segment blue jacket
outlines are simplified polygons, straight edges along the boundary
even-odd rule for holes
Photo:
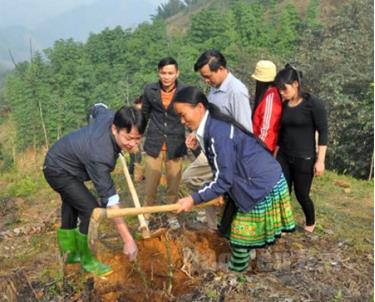
[[[92,181],[101,200],[102,205],[106,205],[109,197],[116,195],[116,190],[110,173],[114,170],[120,150],[116,143],[112,134],[111,128],[113,123],[114,113],[102,106],[95,106],[92,113],[93,121],[88,125],[63,137],[54,144],[49,150],[45,159],[44,167],[54,171],[59,175],[71,175],[83,182],[88,180]]]
[[[212,118],[208,115],[204,130],[204,149],[213,173],[213,179],[210,183],[206,184],[197,192],[192,195],[195,203],[201,203],[207,201],[225,193],[229,194],[241,211],[246,212],[250,211],[257,203],[263,200],[266,195],[270,193],[280,178],[282,171],[280,165],[272,156],[257,140],[231,124]]]

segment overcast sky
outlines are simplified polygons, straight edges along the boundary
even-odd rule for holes
[[[89,5],[96,1],[107,1],[105,0],[0,0],[0,27],[3,27],[17,25],[21,25],[26,27],[32,29],[39,24],[49,18],[83,5]],[[144,0],[156,8],[159,4],[168,1],[166,0]],[[120,0],[125,2],[130,0]]]

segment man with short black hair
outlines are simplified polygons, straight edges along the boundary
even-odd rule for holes
[[[252,126],[250,101],[249,92],[245,85],[228,70],[226,60],[223,54],[217,50],[207,50],[201,54],[194,65],[194,70],[200,74],[205,83],[211,86],[208,96],[208,101],[214,104],[224,113],[232,117],[248,130],[252,132]],[[186,185],[190,190],[197,191],[206,182],[212,179],[212,173],[206,158],[203,152],[194,152],[194,153],[199,154],[196,159],[184,172],[182,176],[182,183]],[[206,210],[207,223],[210,229],[216,229],[217,223],[215,207],[208,207]],[[186,144],[191,150],[196,146],[195,141],[195,132],[187,136]]]
[[[177,61],[169,56],[160,60],[158,64],[158,71],[159,81],[145,86],[143,96],[143,103],[142,110],[147,126],[147,130],[145,136],[144,151],[146,152],[145,163],[145,204],[150,205],[155,204],[157,189],[159,185],[162,172],[162,166],[165,165],[167,185],[167,191],[166,198],[168,203],[175,203],[178,198],[178,189],[180,182],[182,170],[183,157],[187,152],[185,144],[185,129],[174,109],[172,104],[172,100],[176,92],[185,86],[178,81],[179,71]]]
[[[222,53],[216,50],[208,50],[201,54],[194,66],[194,70],[199,72],[202,78],[211,88],[208,95],[208,100],[217,106],[224,113],[232,117],[250,131],[252,131],[251,109],[250,107],[249,92],[245,85],[230,72],[227,68],[227,63],[225,58]]]
[[[89,249],[87,236],[91,214],[95,207],[102,207],[119,208],[119,196],[116,191],[111,175],[115,167],[117,158],[122,149],[128,151],[140,144],[142,131],[141,127],[143,123],[141,113],[134,108],[124,106],[115,113],[107,109],[106,105],[97,103],[94,107],[90,116],[90,124],[61,138],[50,148],[46,156],[43,169],[46,180],[53,189],[60,194],[62,200],[61,225],[57,232],[58,244],[61,254],[66,256],[66,263],[80,263],[82,268],[88,272],[101,276],[105,276],[112,272],[111,267],[98,261]],[[124,243],[123,251],[131,260],[135,259],[137,252],[137,246],[122,218],[113,218],[116,228]],[[99,197],[99,202],[83,182],[92,181]],[[79,228],[77,229],[78,217],[80,221]]]

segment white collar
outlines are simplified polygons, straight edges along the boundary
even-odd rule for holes
[[[204,145],[203,140],[205,127],[209,113],[209,112],[210,111],[206,110],[205,114],[199,125],[198,129],[196,131],[196,135],[200,144],[200,145],[204,151]]]

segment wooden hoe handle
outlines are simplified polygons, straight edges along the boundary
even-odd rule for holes
[[[179,204],[175,203],[174,204],[160,205],[156,206],[152,206],[137,208],[130,208],[110,209],[106,209],[106,217],[109,218],[129,216],[136,216],[140,214],[152,213],[167,212],[177,211],[181,206]],[[197,209],[203,208],[209,206],[216,205],[216,206],[220,204],[220,201],[218,199],[214,199],[210,201],[193,207],[194,210]]]
[[[121,152],[119,156],[122,163],[124,175],[127,182],[128,187],[131,194],[134,205],[136,209],[141,208],[141,207],[137,193],[134,185],[129,172],[126,161],[123,155],[122,156]],[[148,225],[145,218],[142,213],[138,214],[137,213],[140,225],[140,229],[143,229],[149,232],[148,227]]]

